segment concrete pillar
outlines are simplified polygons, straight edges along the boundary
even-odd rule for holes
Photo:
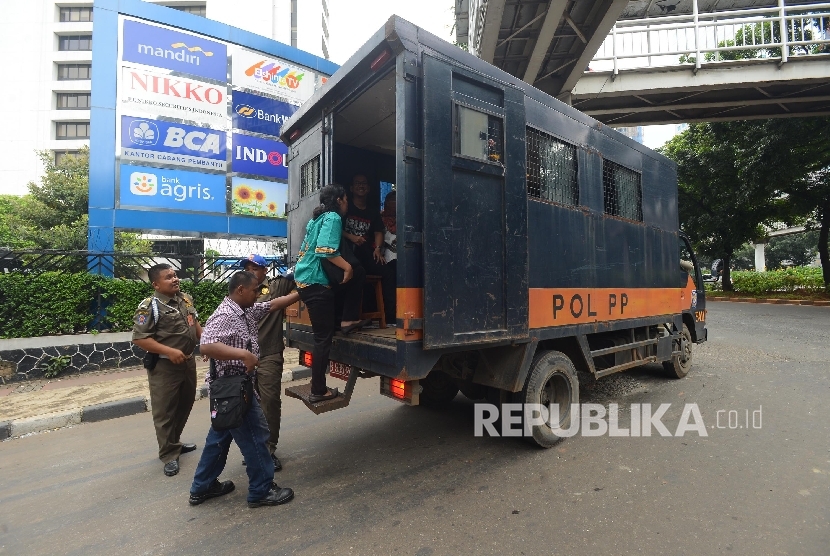
[[[762,272],[766,271],[765,260],[765,244],[761,243],[754,245],[755,249],[755,271]]]

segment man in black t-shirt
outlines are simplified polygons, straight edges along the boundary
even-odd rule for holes
[[[366,275],[378,275],[382,277],[384,306],[395,307],[395,296],[396,278],[393,267],[386,269],[382,249],[385,228],[380,213],[375,210],[370,209],[367,202],[370,189],[369,183],[365,175],[359,174],[354,176],[350,189],[351,193],[347,215],[343,218],[343,236],[353,247],[355,256],[364,268]],[[387,322],[387,325],[394,325],[396,322]]]
[[[383,233],[385,229],[379,212],[370,210],[367,203],[368,196],[370,189],[366,176],[359,174],[354,177],[350,190],[351,194],[348,211],[343,223],[343,236],[353,245],[355,255],[364,267],[367,274],[381,274],[380,266],[384,263],[381,248],[383,241]]]

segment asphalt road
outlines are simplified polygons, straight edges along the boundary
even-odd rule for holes
[[[84,425],[0,443],[0,554],[417,554],[721,554],[829,554],[830,545],[830,308],[719,303],[709,306],[710,342],[696,347],[694,368],[685,380],[666,380],[659,365],[611,377],[582,392],[583,401],[672,404],[662,420],[673,433],[685,404],[697,404],[709,436],[688,432],[682,437],[573,437],[549,450],[537,449],[519,439],[473,437],[473,404],[460,395],[447,410],[407,407],[379,395],[377,379],[360,381],[350,407],[316,417],[295,400],[285,400],[280,456],[285,466],[277,481],[296,490],[296,499],[286,506],[248,509],[245,503],[247,480],[238,450],[233,446],[224,478],[236,481],[236,492],[191,508],[186,499],[199,452],[181,457],[182,473],[170,479],[162,475],[149,414]],[[209,425],[206,401],[196,403],[184,437],[201,445]],[[752,428],[752,412],[762,408],[760,428]]]

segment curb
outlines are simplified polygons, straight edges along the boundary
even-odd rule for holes
[[[62,428],[83,423],[97,422],[136,414],[150,411],[151,407],[150,400],[144,397],[133,397],[120,400],[85,406],[80,408],[18,419],[0,423],[0,441],[29,434]],[[303,366],[293,366],[283,371],[282,382],[286,382],[311,377],[311,369]],[[208,398],[208,384],[203,384],[197,391],[196,400]]]
[[[771,298],[769,299],[747,298],[712,297],[711,297],[707,297],[706,302],[715,302],[719,301],[730,302],[755,303],[766,304],[793,305],[815,306],[830,307],[830,301],[818,300],[800,300],[778,299]]]

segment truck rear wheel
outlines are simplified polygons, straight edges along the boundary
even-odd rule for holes
[[[532,436],[527,439],[544,448],[552,447],[562,439],[550,428],[550,423],[558,424],[558,428],[567,429],[570,425],[572,417],[572,407],[579,402],[579,384],[575,367],[569,358],[560,351],[539,351],[535,356],[531,366],[530,373],[522,393],[522,401],[526,404],[540,404],[549,409],[551,404],[558,404],[559,411],[558,415],[549,416],[549,422],[542,425],[535,425],[531,428]]]
[[[680,354],[673,356],[671,361],[667,361],[663,362],[664,368],[669,375],[675,378],[684,378],[688,373],[691,367],[692,361],[692,346],[693,344],[690,332],[686,324],[683,324],[680,341],[681,341]]]
[[[428,376],[418,382],[422,388],[420,395],[420,404],[428,406],[438,407],[449,404],[458,394],[459,388],[455,380],[445,373],[441,371],[431,371]]]

